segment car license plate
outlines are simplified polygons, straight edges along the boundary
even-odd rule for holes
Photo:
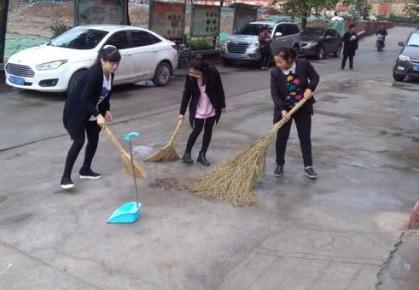
[[[414,71],[419,72],[419,65],[414,65],[413,68]]]
[[[233,59],[240,59],[241,58],[241,54],[234,53],[230,53],[229,56]]]
[[[13,76],[9,76],[9,80],[12,84],[19,85],[24,85],[25,83],[25,79],[21,78],[22,77]]]

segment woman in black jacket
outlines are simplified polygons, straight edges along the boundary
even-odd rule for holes
[[[90,68],[85,73],[78,83],[74,90],[71,91],[66,101],[63,114],[63,120],[64,126],[73,141],[66,158],[65,167],[61,182],[61,187],[65,189],[69,189],[74,187],[71,177],[72,170],[75,162],[85,142],[85,135],[87,135],[88,142],[86,147],[83,165],[79,172],[81,179],[101,179],[100,174],[94,172],[91,168],[91,164],[97,148],[101,128],[108,122],[112,121],[112,115],[110,111],[110,98],[114,74],[118,67],[121,59],[121,55],[116,47],[108,45],[100,50],[96,63]]]
[[[318,178],[313,168],[311,144],[311,117],[313,113],[313,107],[314,101],[313,94],[319,82],[319,76],[311,64],[305,60],[296,59],[297,54],[295,50],[291,48],[280,48],[275,55],[276,68],[271,71],[271,93],[274,104],[274,123],[279,122],[282,118],[289,119],[288,113],[295,105],[299,101],[304,98],[308,101],[291,117],[295,121],[297,129],[304,162],[305,175],[312,179]],[[286,147],[290,132],[292,122],[287,122],[278,132],[276,147],[276,157],[277,167],[275,171],[275,176],[282,176],[285,162],[285,157]]]
[[[189,72],[186,77],[185,84],[179,117],[183,119],[189,103],[189,120],[193,130],[188,139],[187,146],[182,159],[184,163],[189,164],[193,163],[191,152],[196,140],[204,128],[204,133],[202,147],[198,157],[197,161],[205,166],[211,166],[205,156],[211,140],[213,127],[220,119],[222,112],[225,108],[225,97],[222,83],[220,75],[216,68],[207,64],[199,59],[193,59],[190,64]]]
[[[353,61],[356,51],[358,48],[358,36],[355,30],[356,26],[355,24],[350,24],[349,29],[349,31],[344,34],[343,38],[344,46],[343,53],[343,57],[341,66],[342,70],[345,69],[347,59],[349,58],[349,63],[351,71],[353,69],[354,61]]]

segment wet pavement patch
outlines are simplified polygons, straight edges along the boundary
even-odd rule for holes
[[[0,196],[0,203],[1,203],[5,202],[8,198],[8,196]]]
[[[18,224],[26,221],[32,217],[34,215],[31,213],[22,213],[24,214],[20,214],[4,218],[1,223],[4,224]]]
[[[187,185],[187,181],[180,182],[178,179],[174,178],[158,178],[154,180],[154,182],[149,183],[149,187],[154,189],[163,190],[180,190],[178,191],[186,190],[188,189]]]

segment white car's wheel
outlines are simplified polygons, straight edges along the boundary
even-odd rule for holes
[[[172,72],[172,68],[170,64],[167,62],[162,62],[157,66],[153,80],[154,84],[157,86],[165,86],[169,83]]]
[[[77,86],[85,72],[85,70],[79,70],[74,73],[70,79],[67,90],[66,94],[69,96]]]

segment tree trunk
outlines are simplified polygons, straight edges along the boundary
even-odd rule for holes
[[[304,12],[302,17],[302,21],[301,26],[302,24],[302,29],[305,29],[307,25],[307,20],[309,13],[305,12]]]
[[[8,14],[9,0],[0,0],[0,63],[4,63],[5,40],[6,33],[7,27],[7,18]]]
[[[126,25],[131,25],[130,17],[129,12],[129,2],[128,0],[124,0],[126,1],[126,6],[125,4],[126,9],[125,14],[126,12]]]

